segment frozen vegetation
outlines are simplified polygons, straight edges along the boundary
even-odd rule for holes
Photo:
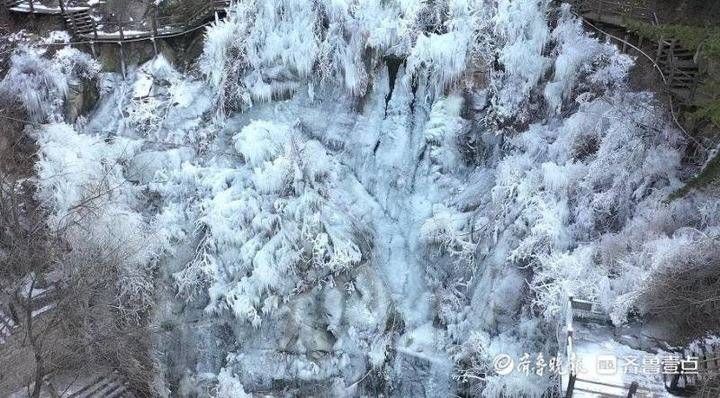
[[[667,202],[689,171],[681,164],[685,142],[651,93],[630,91],[627,76],[635,61],[610,44],[589,37],[566,5],[559,8],[546,0],[317,0],[241,0],[232,5],[227,18],[209,27],[196,70],[183,74],[161,56],[130,70],[127,77],[101,72],[91,57],[76,50],[61,50],[51,59],[31,47],[17,53],[0,87],[4,95],[16,95],[36,124],[29,128],[39,147],[36,197],[52,212],[51,227],[67,231],[73,253],[120,257],[118,306],[128,315],[145,313],[165,331],[154,338],[155,394],[239,397],[256,392],[344,395],[539,397],[555,382],[550,376],[496,375],[491,364],[495,354],[554,353],[559,349],[555,329],[568,295],[600,302],[618,326],[644,313],[643,291],[656,272],[683,265],[677,258],[716,258],[720,220],[719,203],[699,193]],[[93,112],[74,121],[63,117],[63,101],[70,85],[93,79],[101,98]]]

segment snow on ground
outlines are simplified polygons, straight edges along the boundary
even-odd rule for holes
[[[606,395],[619,396],[626,396],[629,387],[632,382],[637,382],[639,386],[638,392],[640,397],[674,397],[663,388],[665,382],[662,373],[666,371],[663,364],[668,358],[672,357],[670,353],[659,350],[655,352],[644,351],[632,348],[618,342],[615,338],[613,328],[599,325],[587,325],[576,329],[574,350],[578,366],[578,379],[574,387],[594,391],[598,393],[579,391],[572,396],[577,397],[600,398]],[[563,385],[567,386],[567,374],[563,379]],[[588,381],[594,382],[599,384],[589,383]]]

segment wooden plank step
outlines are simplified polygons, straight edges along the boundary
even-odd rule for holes
[[[95,22],[90,18],[66,18],[66,21],[72,21],[75,23],[84,23],[91,24]]]
[[[77,398],[91,389],[105,378],[104,376],[97,376],[92,383],[86,385],[79,390],[69,395],[68,398]]]
[[[699,66],[698,65],[693,63],[679,62],[672,62],[665,60],[660,60],[662,61],[658,61],[658,64],[664,67],[669,68],[674,67],[675,69],[692,70],[699,70]]]
[[[105,389],[102,393],[101,397],[107,398],[116,397],[122,394],[124,387],[121,383],[116,380]]]
[[[697,80],[697,76],[689,76],[679,75],[677,74],[672,76],[672,81],[675,82],[693,82]]]
[[[574,387],[573,391],[578,391],[583,392],[600,395],[604,398],[626,398],[626,396],[625,395],[621,395],[609,394],[605,392],[587,389],[586,389],[579,387]]]
[[[103,379],[102,383],[99,383],[94,386],[96,387],[89,390],[85,393],[86,394],[78,397],[79,398],[92,398],[104,390],[111,384],[112,384],[113,380],[108,378],[103,377]]]
[[[86,23],[75,23],[74,22],[73,27],[78,28],[90,28],[94,25]]]
[[[76,24],[80,23],[93,24],[94,21],[91,19],[87,19],[69,18],[65,18],[65,21],[68,23],[76,23]]]
[[[675,87],[689,87],[694,85],[696,81],[696,79],[673,79],[669,84],[670,86]]]

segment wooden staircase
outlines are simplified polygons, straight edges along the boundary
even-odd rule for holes
[[[700,76],[700,69],[696,60],[697,56],[696,52],[683,47],[677,39],[663,40],[659,40],[656,61],[661,67],[668,81],[668,88],[676,97],[682,101],[689,102],[694,96],[699,84]]]
[[[133,398],[135,396],[128,387],[120,375],[114,372],[113,374],[98,376],[91,382],[80,389],[68,395],[68,398]]]
[[[96,25],[95,20],[91,17],[89,8],[83,9],[63,9],[62,15],[66,25],[75,36],[93,35],[96,30]]]
[[[687,104],[693,102],[701,77],[697,53],[682,46],[679,40],[675,38],[665,38],[657,42],[656,56],[654,60],[660,67],[665,78],[667,91],[681,103]],[[610,27],[624,31],[625,39],[632,35],[638,38],[638,47],[641,47],[644,38],[633,31],[629,25],[629,21],[638,21],[654,25],[659,23],[655,14],[651,9],[630,4],[626,1],[612,0],[572,0],[571,2],[577,14],[587,21],[592,23]],[[624,52],[628,49],[625,43],[618,43]]]

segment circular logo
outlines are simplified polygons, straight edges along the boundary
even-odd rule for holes
[[[494,358],[493,363],[493,367],[495,371],[498,375],[508,375],[513,371],[514,367],[514,360],[507,354],[499,354]]]

